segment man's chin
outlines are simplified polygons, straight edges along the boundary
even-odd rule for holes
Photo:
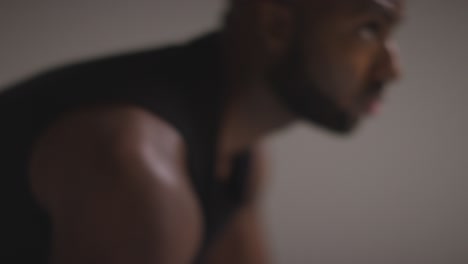
[[[312,116],[305,116],[303,115],[301,119],[307,123],[311,125],[316,126],[328,132],[331,132],[337,135],[342,136],[349,136],[353,134],[358,128],[360,123],[358,118],[353,118],[342,113],[337,114],[332,118],[326,116],[322,117]]]

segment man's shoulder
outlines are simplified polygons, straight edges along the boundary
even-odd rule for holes
[[[183,143],[177,132],[163,120],[139,108],[124,106],[88,108],[64,116],[48,129],[36,145],[31,164],[31,184],[35,198],[49,214],[54,224],[54,240],[59,246],[55,254],[65,259],[64,263],[70,261],[63,252],[84,253],[76,249],[105,247],[102,251],[83,252],[87,255],[75,255],[83,262],[92,259],[111,259],[130,256],[141,257],[156,262],[160,259],[182,259],[173,263],[187,263],[187,259],[193,255],[198,245],[201,235],[201,216],[197,200],[183,169],[184,158]],[[160,252],[153,247],[161,247],[165,249]],[[123,249],[118,252],[112,252],[116,248]]]
[[[178,131],[169,123],[161,117],[138,106],[121,104],[123,105],[113,104],[115,105],[107,105],[91,107],[83,107],[69,113],[65,113],[46,129],[40,137],[57,142],[74,144],[77,140],[95,143],[94,147],[103,149],[110,148],[145,148],[151,146],[156,150],[160,150],[169,155],[175,155],[175,152],[181,150],[184,143],[182,138]]]
[[[185,166],[185,146],[182,138],[177,131],[171,125],[161,118],[140,108],[132,106],[107,106],[101,107],[84,108],[64,115],[56,121],[40,135],[32,150],[31,165],[30,169],[32,176],[33,186],[42,186],[44,182],[55,182],[64,175],[74,173],[77,169],[85,171],[103,170],[103,175],[112,170],[121,171],[129,169],[153,170],[154,174],[162,180],[182,175],[181,167]],[[85,173],[79,177],[85,177],[94,173]],[[48,193],[45,189],[41,193]]]

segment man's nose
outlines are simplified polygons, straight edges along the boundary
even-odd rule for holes
[[[385,45],[376,70],[377,79],[382,80],[380,81],[388,82],[400,79],[402,74],[402,71],[398,46],[397,46],[396,42],[392,41],[388,41]]]

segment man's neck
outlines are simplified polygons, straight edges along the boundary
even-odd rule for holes
[[[232,37],[236,34],[232,32],[223,32],[221,35],[221,53],[226,86],[227,93],[227,97],[224,105],[220,123],[217,148],[217,169],[218,173],[223,179],[230,171],[230,162],[234,156],[252,147],[259,141],[268,135],[290,124],[297,119],[282,105],[274,94],[264,77],[264,71],[254,56],[255,52],[249,49],[248,45],[243,45],[236,41]]]
[[[235,91],[244,91],[232,97],[226,103],[220,125],[217,154],[216,168],[218,177],[222,180],[227,180],[231,170],[231,160],[238,154],[253,147],[262,139],[272,133],[281,129],[292,123],[295,119],[290,113],[284,110],[282,106],[275,100],[270,93],[261,92],[267,87],[256,86],[249,89],[243,89],[248,87],[244,86]]]
[[[235,32],[226,29],[221,35],[221,48],[225,80],[226,88],[228,92],[227,99],[225,103],[220,130],[219,146],[218,153],[222,156],[229,157],[249,148],[264,137],[286,126],[291,123],[296,119],[277,98],[265,77],[266,75],[261,58],[255,58],[256,53],[251,48],[252,44],[242,44],[236,41]]]
[[[231,156],[243,151],[270,134],[287,126],[295,120],[292,114],[286,110],[264,84],[260,83],[245,84],[241,87],[234,87],[235,91],[239,93],[233,95],[227,102],[221,124],[220,139],[220,152],[227,156]]]

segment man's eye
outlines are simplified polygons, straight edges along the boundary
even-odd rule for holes
[[[359,28],[358,33],[361,38],[365,40],[373,40],[377,39],[381,36],[382,32],[382,27],[380,23],[375,21],[371,21],[373,22],[369,22],[363,25]]]

